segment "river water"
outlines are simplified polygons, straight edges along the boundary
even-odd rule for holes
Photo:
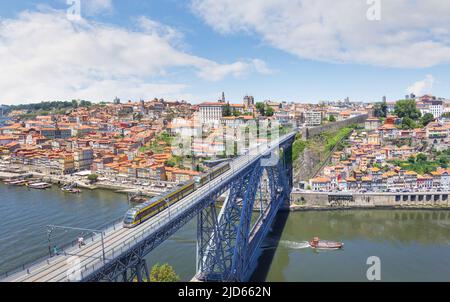
[[[366,272],[369,267],[366,263],[368,257],[375,256],[381,260],[381,281],[450,281],[450,211],[424,211],[358,210],[351,211],[280,213],[263,246],[259,266],[251,280],[261,281],[367,281]],[[0,274],[47,254],[49,245],[45,226],[51,224],[87,228],[99,228],[122,216],[128,208],[126,195],[101,190],[91,191],[85,190],[79,195],[64,193],[55,187],[46,191],[32,190],[0,184]],[[147,259],[149,265],[167,262],[172,265],[183,281],[187,281],[195,274],[196,230],[196,221],[193,220],[153,251]],[[345,243],[344,250],[317,252],[308,247],[307,241],[316,235],[324,239],[341,241]],[[74,240],[78,234],[61,232],[52,235],[54,242]]]

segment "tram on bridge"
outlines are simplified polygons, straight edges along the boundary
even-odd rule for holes
[[[232,168],[228,162],[220,165],[212,169],[211,172],[204,174],[192,181],[190,181],[180,184],[175,188],[165,193],[155,197],[144,203],[130,209],[125,215],[123,222],[123,228],[133,228],[151,218],[169,207],[193,192],[197,189],[205,185]]]

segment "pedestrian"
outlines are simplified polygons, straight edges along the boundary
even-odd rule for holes
[[[81,235],[78,239],[78,245],[80,249],[84,244],[84,239]]]
[[[56,245],[54,245],[53,250],[53,254],[55,255],[59,255],[59,253],[58,249]]]

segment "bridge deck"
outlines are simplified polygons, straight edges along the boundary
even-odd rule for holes
[[[290,138],[293,134],[291,133],[281,138],[270,147],[262,151],[255,155],[240,156],[231,162],[231,169],[209,183],[195,191],[178,202],[149,220],[138,226],[132,229],[127,229],[122,227],[120,222],[104,231],[104,248],[107,261],[114,258],[162,227],[184,211],[193,206],[199,200],[222,182],[229,180],[238,174],[250,164],[284,141]],[[90,274],[104,265],[102,258],[103,253],[101,235],[97,235],[80,248],[76,246],[68,249],[61,255],[50,258],[27,269],[12,275],[1,281],[14,282],[54,282],[77,281],[77,275],[82,278]]]

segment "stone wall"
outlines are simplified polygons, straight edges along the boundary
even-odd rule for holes
[[[368,119],[368,115],[366,113],[365,115],[361,115],[348,119],[336,122],[330,123],[325,124],[321,126],[304,128],[302,132],[302,139],[306,140],[307,139],[316,135],[318,135],[323,132],[334,131],[336,131],[352,124],[357,124],[364,123]]]
[[[450,202],[449,200],[450,192],[439,192],[401,193],[373,193],[369,194],[353,193],[337,193],[299,192],[294,191],[291,195],[291,203],[301,207],[312,208],[324,208],[328,209],[335,208],[348,208],[369,207],[373,208],[380,207],[412,207],[416,208],[437,206],[438,207],[450,207]]]

